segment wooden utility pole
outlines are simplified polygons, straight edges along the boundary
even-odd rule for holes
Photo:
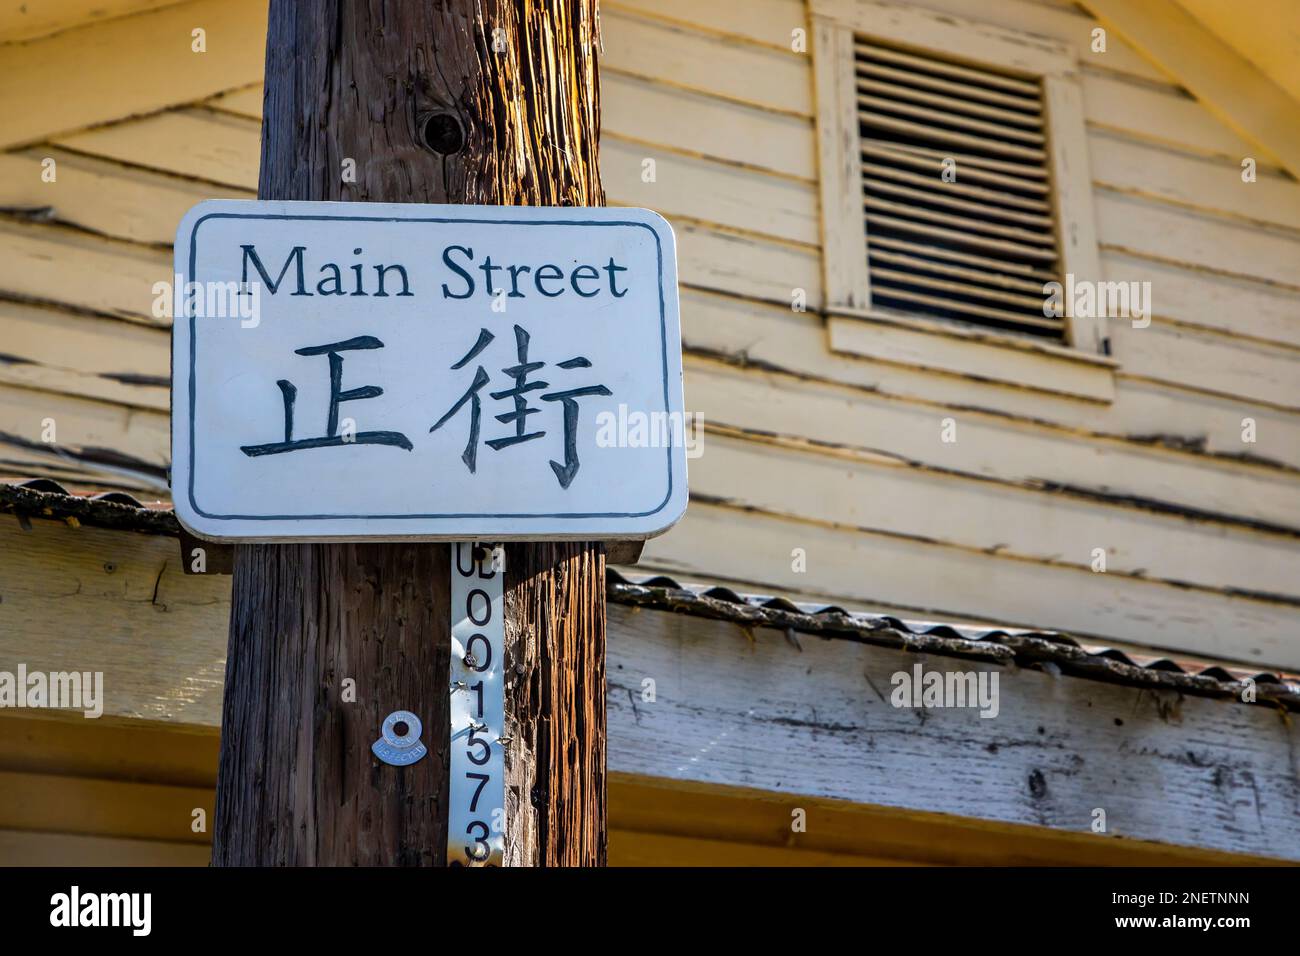
[[[446,857],[449,742],[450,551],[446,544],[240,545],[236,554],[213,854],[214,865],[441,865]],[[259,199],[603,206],[598,170],[597,0],[270,0]],[[600,543],[510,544],[506,550],[506,862],[510,865],[603,865],[605,861],[605,558]],[[382,764],[369,751],[386,715],[408,709],[421,718],[428,756],[406,768]]]

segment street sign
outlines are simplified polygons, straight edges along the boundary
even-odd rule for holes
[[[486,539],[499,540],[645,538],[666,530],[683,514],[687,499],[685,458],[698,437],[683,409],[675,244],[669,224],[648,210],[212,200],[190,209],[177,232],[173,352],[172,494],[180,521],[198,536],[235,540]]]
[[[502,865],[505,848],[506,809],[504,752],[505,718],[504,686],[507,669],[504,624],[504,550],[500,547],[476,546],[460,541],[451,546],[451,671],[447,864],[467,866]]]

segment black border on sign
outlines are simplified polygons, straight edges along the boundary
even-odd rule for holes
[[[187,496],[195,514],[214,520],[409,520],[487,518],[497,519],[594,518],[638,518],[651,516],[663,510],[671,499],[673,491],[673,442],[667,445],[667,491],[662,501],[652,510],[639,512],[474,513],[383,514],[221,515],[208,513],[199,507],[195,498],[194,485],[195,476],[196,318],[192,313],[189,317],[189,344],[188,419],[189,435]],[[662,243],[657,231],[650,224],[626,220],[596,221],[566,220],[515,220],[460,218],[408,218],[385,216],[352,216],[210,213],[197,219],[191,231],[189,246],[188,277],[196,282],[197,231],[209,219],[254,219],[300,221],[333,221],[537,226],[542,225],[577,226],[627,226],[644,228],[654,236],[657,258],[661,344],[661,364],[665,413],[669,411],[667,335]]]

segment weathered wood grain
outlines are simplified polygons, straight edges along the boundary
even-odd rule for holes
[[[1073,355],[1049,354],[1046,350],[1022,348],[979,329],[966,333],[941,322],[878,321],[874,319],[831,315],[827,323],[831,350],[945,372],[970,375],[994,381],[1003,379],[1019,387],[1063,394],[1094,402],[1110,402],[1115,394],[1113,365],[1077,360]],[[1083,352],[1079,360],[1095,353]]]
[[[867,308],[871,301],[871,282],[865,250],[868,229],[862,207],[863,177],[859,118],[854,66],[854,34],[847,26],[822,17],[813,18],[814,77],[819,112],[817,126],[818,179],[821,220],[822,273],[824,278],[826,302],[835,307]]]
[[[215,865],[435,865],[445,859],[449,753],[447,676],[450,667],[449,552],[445,546],[370,544],[240,546],[233,581],[213,859]],[[410,710],[422,719],[428,756],[406,768],[380,763],[369,751],[386,716],[394,710]],[[355,703],[344,696],[344,681],[355,682]]]
[[[1295,229],[1300,222],[1300,186],[1293,180],[1272,172],[1259,172],[1255,182],[1243,182],[1240,159],[1214,159],[1190,155],[1177,150],[1156,148],[1129,137],[1099,129],[1093,132],[1089,143],[1095,183],[1117,192],[1122,192],[1250,221]]]
[[[1026,33],[1035,37],[1049,38],[1069,46],[1079,61],[1114,74],[1154,82],[1170,83],[1170,78],[1152,64],[1122,37],[1110,36],[1105,54],[1096,54],[1091,51],[1091,32],[1099,24],[1076,4],[1072,10],[1054,9],[1035,0],[1001,0],[996,4],[981,4],[973,7],[968,0],[920,0],[917,4],[937,13],[975,19],[1013,31]]]
[[[684,217],[733,230],[814,246],[820,242],[816,190],[809,184],[680,152],[674,145],[689,149],[689,144],[652,145],[629,141],[606,132],[601,141],[601,173],[610,204],[653,208],[668,218]],[[654,178],[649,182],[644,178],[645,160],[654,159]]]
[[[1300,348],[1300,324],[1294,318],[1300,314],[1300,292],[1251,280],[1221,276],[1186,266],[1118,252],[1105,252],[1102,257],[1104,277],[1107,281],[1150,282],[1153,314],[1156,318],[1191,326],[1217,330],[1239,338],[1284,345],[1293,349]]]
[[[445,545],[364,545],[242,546],[237,550],[214,857],[217,865],[346,863],[442,865],[446,858],[449,636],[448,550]],[[546,205],[603,205],[597,160],[599,121],[595,2],[425,6],[390,0],[363,8],[336,2],[311,10],[285,0],[271,4],[259,193],[262,198]],[[507,627],[528,633],[516,660],[512,806],[507,860],[516,865],[602,865],[604,861],[603,633],[598,633],[604,583],[601,545],[523,546],[511,559],[521,576],[507,595]],[[367,753],[385,714],[407,708],[422,716],[430,758],[401,769],[379,764]],[[337,683],[346,675],[357,679],[357,708],[341,702]],[[440,113],[459,135],[430,136],[425,122]],[[356,159],[356,182],[341,182],[342,163]]]
[[[652,143],[682,144],[699,154],[735,164],[765,170],[811,182],[817,178],[813,124],[808,118],[789,116],[726,101],[720,98],[611,73],[603,78],[602,93],[604,100],[603,122],[606,129],[622,137]]]
[[[822,333],[817,317],[736,304],[723,297],[682,296],[682,325],[687,349],[736,366],[735,387],[754,398],[765,385],[755,372],[775,372],[809,380],[803,387],[785,379],[780,386],[789,392],[757,400],[743,420],[757,431],[773,427],[777,414],[784,423],[774,429],[827,441],[864,444],[886,454],[1008,480],[1038,480],[1275,524],[1298,527],[1294,474],[1246,465],[1226,456],[1252,450],[1263,458],[1295,459],[1289,415],[1278,416],[1280,428],[1251,446],[1242,443],[1242,416],[1259,414],[1253,407],[1222,407],[1217,434],[1225,459],[1196,455],[1212,423],[1206,407],[1187,408],[1186,400],[1161,406],[1159,390],[1126,396],[1127,382],[1118,381],[1117,403],[1125,403],[1113,420],[1087,407],[1067,418],[1046,404],[1051,397],[1021,390],[1023,416],[1004,416],[999,402],[984,402],[967,377],[908,375],[891,365],[842,356],[823,359]],[[947,417],[961,422],[957,442],[939,442],[939,422]],[[798,396],[825,393],[832,406],[819,405],[823,418]],[[858,414],[831,414],[834,402],[849,402]],[[690,362],[685,387],[692,396],[698,366]],[[838,392],[833,382],[856,386],[855,392]],[[711,414],[698,398],[689,398],[692,407]],[[787,419],[783,411],[794,404],[804,406]],[[1184,436],[1190,453],[1178,450],[1178,436]],[[728,411],[725,421],[740,425],[736,412]],[[1050,421],[1064,419],[1069,428],[1053,427]]]
[[[682,284],[789,306],[796,300],[796,291],[801,292],[804,306],[813,311],[823,306],[823,287],[818,250],[805,246],[761,241],[753,237],[728,234],[688,220],[676,219],[673,223],[679,253],[679,278]]]
[[[1083,281],[1098,281],[1102,277],[1098,245],[1099,235],[1094,208],[1094,193],[1089,144],[1084,118],[1084,95],[1077,73],[1047,75],[1041,83],[1044,109],[1049,119],[1048,131],[1052,146],[1049,158],[1055,225],[1060,256],[1058,273]],[[1105,314],[1074,316],[1068,320],[1066,341],[1072,348],[1089,355],[1107,354],[1109,320]]]
[[[805,4],[800,0],[722,0],[707,4],[696,3],[691,0],[610,0],[606,5],[612,9],[620,8],[709,32],[725,37],[786,50],[791,49],[792,31],[806,26]]]
[[[1129,838],[1300,861],[1300,809],[1297,805],[1296,732],[1291,720],[1266,708],[1090,682],[988,663],[944,659],[848,642],[801,636],[796,642],[771,629],[748,633],[733,624],[613,607],[609,625],[619,636],[610,669],[610,770],[644,773],[648,765],[656,777],[701,784],[740,780],[747,786],[784,793],[795,808],[799,794],[1045,827],[1106,841]],[[889,703],[892,675],[920,663],[925,670],[998,672],[999,715],[982,719],[974,709],[896,708]],[[1106,833],[1091,832],[1097,808],[1106,811]],[[654,680],[654,701],[643,698],[644,680]]]
[[[604,866],[607,859],[606,811],[605,564],[603,549],[578,543],[550,543],[506,546],[506,679],[506,865]]]
[[[688,89],[702,90],[742,103],[794,115],[812,116],[813,100],[806,53],[796,53],[790,44],[780,51],[730,39],[711,36],[689,26],[670,23],[612,5],[602,9],[603,68]],[[739,17],[749,17],[749,11],[737,11]]]
[[[1242,158],[1256,151],[1190,96],[1176,86],[1162,87],[1132,80],[1091,67],[1085,63],[1081,76],[1085,97],[1085,110],[1090,130],[1103,130],[1118,133],[1164,147],[1239,163]],[[1261,166],[1277,173],[1277,164],[1259,156]]]
[[[110,717],[215,728],[219,723],[230,606],[230,578],[184,575],[175,538],[67,526],[60,522],[33,519],[27,532],[13,516],[0,516],[0,668],[11,670],[20,661],[34,669],[103,672],[104,713]]]
[[[1131,322],[1122,319],[1111,323],[1112,351],[1128,375],[1167,383],[1186,389],[1215,392],[1237,400],[1266,405],[1292,412],[1300,412],[1300,352],[1258,341],[1236,340],[1229,331],[1204,331],[1157,320],[1145,328],[1134,328]]]

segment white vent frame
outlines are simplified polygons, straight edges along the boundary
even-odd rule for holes
[[[1072,274],[1076,281],[1101,281],[1082,94],[1074,49],[1063,43],[970,20],[877,0],[810,0],[816,94],[823,258],[826,313],[904,326],[914,332],[942,334],[1087,361],[1110,367],[1105,319],[1071,316],[1066,321],[1066,344],[1026,343],[1024,337],[991,329],[968,330],[959,325],[918,314],[916,318],[873,310],[867,255],[868,234],[862,208],[862,173],[854,51],[855,37],[974,67],[1027,78],[1042,83],[1053,213],[1057,224],[1060,274]],[[1107,401],[1109,381],[1090,399]]]

